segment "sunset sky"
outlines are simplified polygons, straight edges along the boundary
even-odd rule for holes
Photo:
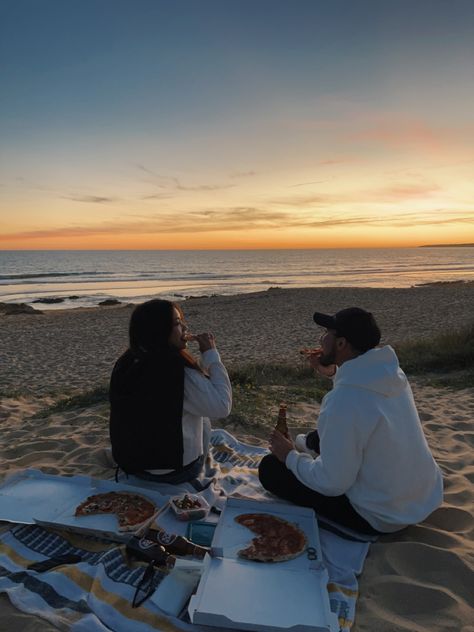
[[[1,97],[0,102],[0,249],[159,249],[375,247],[474,242],[474,1],[466,0],[3,0],[0,6]]]

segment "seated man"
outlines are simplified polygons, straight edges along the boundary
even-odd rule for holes
[[[400,368],[395,352],[390,346],[378,347],[381,335],[373,315],[359,308],[353,307],[339,311],[335,316],[314,313],[315,322],[326,329],[320,341],[321,347],[310,354],[310,365],[323,375],[334,377],[333,389],[322,399],[317,433],[310,433],[302,443],[298,436],[299,453],[291,439],[274,430],[270,439],[271,454],[264,457],[259,467],[259,478],[265,488],[280,497],[300,505],[313,508],[318,515],[360,532],[370,534],[393,532],[423,520],[441,504],[443,496],[442,474],[428,447],[416,409],[411,389],[406,376]]]

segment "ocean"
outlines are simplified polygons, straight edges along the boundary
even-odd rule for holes
[[[0,302],[17,303],[24,302],[43,309],[51,309],[93,306],[107,299],[116,299],[123,302],[138,303],[156,296],[176,300],[191,296],[225,295],[266,290],[271,287],[291,288],[304,287],[354,286],[377,287],[407,287],[426,283],[474,280],[474,247],[425,247],[421,248],[377,249],[265,250],[225,251],[0,251]],[[54,299],[52,303],[43,302]]]

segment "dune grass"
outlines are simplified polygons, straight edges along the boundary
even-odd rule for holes
[[[399,345],[394,345],[402,367],[408,375],[422,375],[430,382],[454,388],[465,388],[474,385],[474,323],[463,328],[453,331],[446,331],[430,339],[424,340],[408,340]]]
[[[280,402],[284,402],[290,407],[298,402],[320,401],[331,385],[330,381],[324,378],[315,379],[313,370],[306,366],[297,366],[276,364],[254,364],[236,367],[229,372],[233,390],[233,407],[232,412],[228,419],[229,423],[248,429],[252,427],[269,427],[275,423]]]

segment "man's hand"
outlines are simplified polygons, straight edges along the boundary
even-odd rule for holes
[[[334,376],[336,371],[336,365],[332,364],[328,366],[323,366],[320,362],[320,358],[323,354],[323,350],[320,348],[314,349],[307,355],[309,362],[310,366],[318,373],[322,376],[330,378]]]
[[[270,436],[270,449],[273,455],[279,460],[284,463],[289,452],[294,449],[294,445],[292,440],[286,437],[280,432],[274,429]]]

